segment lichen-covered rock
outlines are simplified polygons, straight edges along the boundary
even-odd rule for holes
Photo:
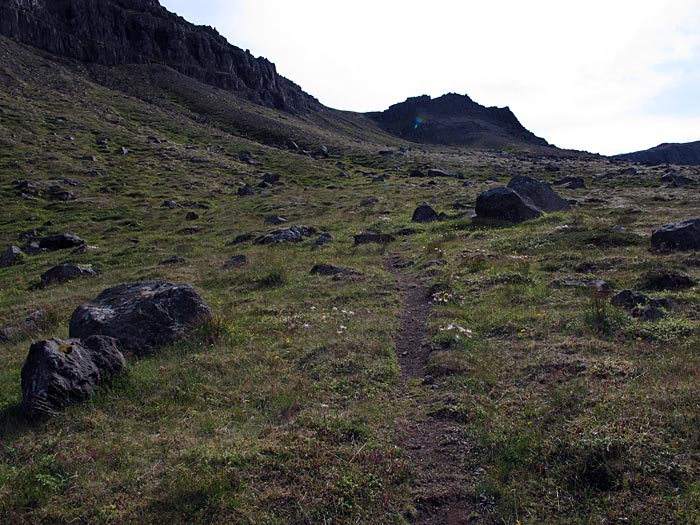
[[[108,377],[122,372],[125,366],[125,360],[118,348],[116,339],[103,336],[91,336],[84,339],[55,339],[40,341],[31,345],[29,353],[21,372],[22,406],[25,413],[32,418],[53,414],[67,405],[85,400],[94,394],[99,383]]]
[[[178,285],[161,281],[149,281],[121,285],[105,290],[93,301],[77,308],[70,319],[69,332],[70,337],[83,338],[93,335],[106,335],[116,338],[122,348],[138,355],[145,355],[153,353],[161,346],[172,343],[181,338],[198,325],[211,319],[212,313],[208,306],[192,286],[185,284]]]

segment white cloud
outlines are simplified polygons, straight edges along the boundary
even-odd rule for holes
[[[191,20],[188,10],[196,9],[198,23],[213,25],[234,44],[275,61],[280,72],[331,107],[361,111],[383,109],[412,95],[463,92],[484,105],[510,106],[525,126],[559,146],[612,153],[641,148],[687,136],[694,122],[686,118],[675,127],[667,117],[646,115],[652,100],[666,92],[679,94],[690,90],[672,90],[678,79],[677,71],[659,66],[670,62],[690,61],[697,71],[700,43],[700,0],[635,1],[631,0],[594,0],[571,2],[556,0],[426,1],[404,0],[355,0],[351,2],[263,0],[200,0],[195,6],[182,0],[162,0],[163,4]],[[697,134],[689,140],[700,140],[700,127]]]

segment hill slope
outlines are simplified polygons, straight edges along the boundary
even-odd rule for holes
[[[72,523],[353,524],[433,525],[447,523],[692,523],[700,511],[697,396],[700,332],[699,265],[694,253],[655,253],[648,250],[649,233],[661,224],[700,215],[695,185],[658,189],[664,168],[636,167],[595,156],[550,157],[531,150],[488,151],[408,143],[381,130],[366,116],[324,109],[298,115],[251,102],[247,97],[201,82],[163,64],[100,65],[56,57],[0,35],[0,249],[15,244],[27,251],[18,264],[0,267],[0,524]],[[215,320],[145,360],[128,355],[127,373],[100,388],[95,396],[44,421],[30,421],[21,410],[20,372],[32,342],[67,335],[71,312],[112,285],[153,279],[192,284],[210,306]],[[561,177],[583,177],[586,187],[556,186],[563,196],[579,203],[572,210],[516,225],[472,218],[476,197],[516,172],[553,182]],[[679,283],[690,288],[646,292],[669,307],[646,321],[647,304],[630,310],[611,306],[600,278],[616,289]],[[63,262],[93,266],[98,275],[38,287],[43,272]],[[31,239],[63,232],[79,235],[87,242],[81,250],[31,251]],[[317,231],[299,242],[268,244],[256,241],[290,224]],[[433,223],[411,222],[415,208],[426,202],[441,213]],[[357,244],[354,236],[372,229],[388,244]],[[436,166],[456,176],[414,177]],[[314,265],[334,265],[336,275],[311,274]],[[678,173],[697,180],[697,169],[680,167]],[[246,184],[255,194],[240,196]]]

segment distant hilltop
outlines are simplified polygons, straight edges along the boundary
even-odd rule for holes
[[[451,93],[434,99],[426,95],[408,99],[404,102],[391,106],[387,111],[368,113],[369,117],[376,121],[381,128],[404,139],[415,142],[449,145],[458,145],[482,147],[498,147],[509,144],[522,144],[542,146],[548,146],[548,142],[524,128],[509,108],[485,107],[475,102],[468,96]]]
[[[686,143],[665,143],[650,149],[626,154],[616,155],[616,158],[652,165],[663,164],[692,165],[700,165],[700,141]]]

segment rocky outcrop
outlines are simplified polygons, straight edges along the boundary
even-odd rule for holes
[[[31,345],[29,353],[21,372],[22,408],[32,418],[54,414],[67,405],[85,400],[94,394],[99,383],[110,376],[121,373],[125,366],[124,357],[117,347],[117,341],[111,337],[91,336],[83,340],[77,339],[55,339],[40,341]]]
[[[83,338],[93,335],[105,335],[116,338],[122,348],[138,355],[152,354],[160,347],[174,342],[185,335],[197,325],[212,319],[212,313],[207,305],[191,285],[177,285],[160,281],[148,281],[121,285],[105,290],[92,302],[79,306],[74,312],[70,320],[69,335],[73,338]]]
[[[293,113],[303,113],[320,106],[317,100],[302,91],[300,87],[278,74],[274,64],[263,58],[258,58],[230,44],[214,28],[194,25],[161,7],[157,0],[4,0],[0,5],[0,34],[13,38],[23,43],[63,57],[109,66],[129,64],[159,64],[168,66],[189,77],[217,87],[241,93],[253,102]]]
[[[650,149],[636,152],[618,155],[615,158],[652,165],[665,164],[690,165],[700,165],[700,141],[686,143],[665,143]]]
[[[473,101],[466,95],[448,94],[435,99],[425,95],[408,99],[402,103],[396,104],[382,112],[367,113],[384,130],[410,141],[424,143],[489,147],[498,147],[509,144],[525,144],[541,146],[549,146],[545,140],[536,136],[521,125],[509,108],[485,107]]]

